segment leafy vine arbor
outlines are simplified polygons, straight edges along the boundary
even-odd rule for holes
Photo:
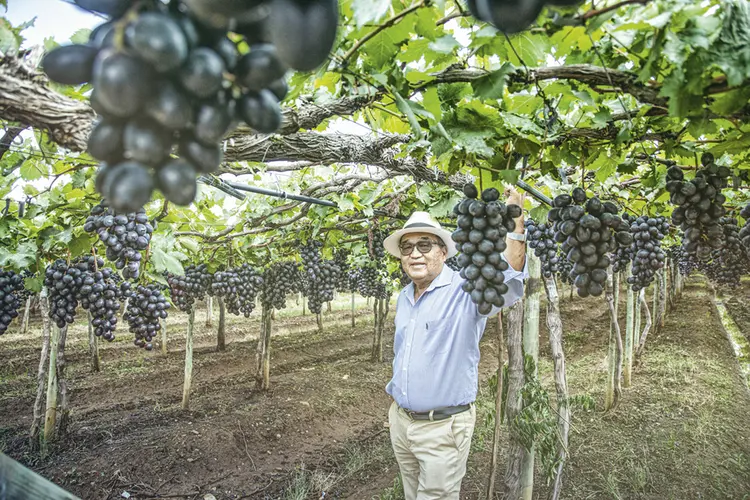
[[[244,203],[234,203],[221,192],[206,188],[192,207],[180,208],[154,201],[148,214],[162,214],[152,242],[145,278],[157,280],[162,271],[178,272],[191,254],[222,253],[227,246],[249,256],[261,245],[275,253],[277,245],[296,242],[301,231],[325,232],[332,248],[361,231],[374,214],[400,218],[417,208],[426,208],[439,217],[448,215],[456,198],[450,188],[460,187],[470,172],[483,183],[517,180],[520,176],[550,196],[567,190],[567,180],[582,184],[638,214],[668,215],[672,209],[664,189],[666,168],[675,164],[687,170],[697,167],[700,152],[710,151],[742,180],[749,134],[750,63],[745,55],[750,16],[746,2],[667,0],[631,0],[589,3],[564,11],[547,10],[528,31],[507,38],[469,16],[458,1],[355,1],[342,3],[341,37],[327,64],[313,74],[293,74],[281,129],[274,135],[257,134],[238,127],[227,140],[221,174],[335,201],[339,209],[255,197]],[[6,138],[18,136],[17,127],[33,127],[36,137],[15,139],[2,159],[3,193],[23,191],[32,201],[24,217],[4,219],[7,230],[1,232],[0,266],[40,268],[69,249],[73,255],[89,252],[93,240],[79,227],[94,202],[92,161],[83,152],[95,114],[83,97],[85,89],[53,87],[28,63],[12,53],[12,39],[0,64],[0,116],[7,126]],[[728,192],[728,206],[744,200],[742,193]],[[541,219],[546,209],[538,206],[531,215]]]

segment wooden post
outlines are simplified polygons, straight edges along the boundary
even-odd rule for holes
[[[217,336],[217,351],[225,351],[225,322],[226,310],[224,301],[222,297],[218,297],[217,299],[219,306],[219,322]]]
[[[640,300],[644,314],[645,314],[646,323],[640,336],[639,344],[636,353],[636,357],[640,357],[644,348],[649,330],[652,325],[652,321],[651,316],[645,296],[645,289],[641,289]]]
[[[26,300],[24,312],[21,327],[21,333],[23,334],[27,333],[30,316],[30,308],[32,300],[31,294]]]
[[[496,374],[497,380],[497,391],[495,401],[495,421],[493,437],[493,442],[487,489],[485,498],[490,499],[494,499],[495,478],[497,474],[502,420],[502,402],[503,386],[504,350],[504,340],[502,318],[502,310],[497,316],[497,345],[496,350],[498,361],[498,366]]]
[[[193,363],[193,335],[195,315],[195,310],[193,306],[189,313],[186,337],[185,359],[184,380],[182,404],[182,409],[186,410],[189,408],[190,400],[190,394],[192,381]]]
[[[542,288],[541,275],[541,261],[532,251],[527,251],[526,255],[529,275],[525,285],[523,343],[523,349],[524,357],[531,357],[534,363],[533,372],[525,374],[525,380],[536,380],[538,371],[539,335],[540,301]],[[528,450],[524,450],[523,460],[521,468],[521,500],[531,500],[534,486],[534,476],[535,446]]]
[[[612,294],[612,302],[613,308],[610,312],[610,327],[607,360],[607,383],[605,393],[605,410],[612,407],[616,398],[616,388],[620,383],[617,378],[617,365],[619,356],[621,364],[621,349],[618,353],[618,340],[615,334],[615,326],[619,331],[618,300],[619,276],[616,272],[613,276],[609,276],[613,274],[611,268],[607,269],[609,279],[613,283],[607,282],[607,286]],[[611,297],[607,297],[608,302]]]
[[[624,355],[623,380],[624,387],[631,387],[631,379],[633,355],[633,349],[635,305],[635,293],[632,288],[628,283],[627,292],[626,322]],[[631,269],[628,265],[626,273],[627,278],[631,275]]]
[[[652,299],[652,309],[654,317],[654,321],[652,325],[655,331],[658,331],[660,306],[659,305],[659,281],[660,283],[659,275],[659,271],[657,271],[653,284]]]
[[[322,313],[317,313],[316,315],[316,319],[318,330],[321,334],[324,331],[322,319]]]
[[[356,324],[355,311],[355,295],[352,291],[351,298],[351,324],[352,328],[355,328]]]
[[[167,335],[167,323],[166,319],[160,319],[161,341],[161,353],[166,356],[168,352]]]
[[[303,294],[302,299],[302,316],[305,316],[306,314],[306,310],[305,297]]]
[[[48,480],[11,459],[0,451],[0,496],[4,499],[12,500],[17,499],[44,499],[67,500],[79,500],[78,497],[74,496]]]
[[[506,402],[506,413],[509,425],[510,446],[509,444],[505,479],[506,487],[506,499],[521,499],[521,482],[522,466],[525,450],[513,420],[521,413],[523,401],[521,391],[525,383],[524,376],[524,359],[522,339],[524,306],[523,308],[523,300],[519,300],[509,308],[509,316],[507,341],[508,365],[508,388]]]
[[[70,410],[69,409],[69,401],[67,387],[67,380],[65,376],[66,361],[65,354],[65,348],[68,329],[67,324],[64,328],[60,329],[58,341],[58,350],[55,368],[57,372],[57,386],[58,394],[57,401],[58,405],[57,414],[57,424],[56,437],[61,438],[66,436],[68,427]]]
[[[262,389],[267,391],[270,387],[270,353],[271,351],[270,344],[272,328],[273,308],[266,309],[266,315],[263,319],[265,324],[264,333],[265,336],[264,341],[264,354],[262,364],[263,364],[262,371],[263,369]]]
[[[666,299],[667,285],[667,269],[666,267],[661,270],[661,278],[659,282],[659,303],[660,307],[659,316],[660,319],[659,324],[660,329],[664,327],[665,318],[666,314],[666,307],[667,303]]]
[[[89,311],[88,316],[89,354],[90,358],[92,371],[96,372],[100,372],[100,357],[99,353],[97,337],[94,333],[94,329],[92,323],[93,318]]]
[[[558,448],[556,453],[557,465],[552,492],[550,496],[550,500],[559,500],[562,486],[562,472],[567,456],[570,421],[570,410],[568,404],[568,395],[565,359],[562,341],[563,327],[559,309],[559,300],[557,288],[554,279],[548,278],[546,282],[546,289],[548,301],[547,308],[547,323],[549,335],[550,349],[554,367],[554,373],[557,401]]]
[[[609,309],[612,328],[612,332],[610,336],[610,352],[613,353],[609,357],[610,373],[610,377],[608,378],[607,391],[605,398],[605,411],[616,408],[619,402],[621,394],[622,357],[623,347],[622,339],[615,305],[613,292],[614,280],[611,265],[607,271],[607,275],[606,290],[605,294]],[[614,351],[612,351],[612,345],[614,342]]]
[[[213,322],[213,297],[209,295],[206,299],[206,319],[205,324],[207,327],[211,327]]]
[[[40,432],[44,418],[43,410],[43,406],[45,391],[45,380],[47,373],[47,363],[50,353],[50,342],[51,322],[49,316],[49,309],[47,291],[44,287],[39,298],[40,307],[42,318],[42,343],[41,352],[37,375],[37,386],[36,397],[33,409],[33,419],[30,431],[30,442],[32,449],[37,449],[40,445]]]
[[[332,306],[331,301],[328,301],[327,304],[327,313],[332,313]]]
[[[46,455],[46,444],[55,439],[57,408],[58,386],[56,365],[59,345],[60,330],[55,324],[51,330],[50,343],[49,362],[46,398],[46,405],[43,437],[42,444],[42,453]]]

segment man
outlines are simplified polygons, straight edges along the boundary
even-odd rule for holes
[[[440,500],[458,499],[467,461],[476,417],[474,405],[478,384],[479,344],[489,315],[497,314],[499,309],[494,307],[488,316],[481,315],[469,295],[460,288],[464,281],[457,272],[444,265],[445,260],[458,252],[450,234],[425,212],[415,212],[401,229],[386,238],[383,245],[388,252],[400,258],[404,270],[412,281],[398,296],[395,323],[393,377],[385,389],[394,398],[389,413],[391,441],[401,473],[406,500]],[[510,306],[522,296],[525,273],[525,243],[523,215],[516,220],[515,230],[506,239],[508,246],[503,256],[510,266],[504,273],[508,291],[504,296],[506,306]],[[511,189],[506,202],[523,206],[523,197]]]

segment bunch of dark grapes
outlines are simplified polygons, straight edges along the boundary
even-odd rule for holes
[[[163,293],[164,286],[155,283],[146,285],[139,285],[130,294],[124,316],[129,326],[129,331],[135,335],[134,345],[150,351],[153,347],[152,340],[161,329],[160,320],[167,318],[171,305]]]
[[[50,318],[59,328],[63,328],[68,324],[72,324],[74,320],[78,303],[77,295],[79,290],[83,283],[83,273],[74,265],[69,265],[64,259],[58,259],[46,268],[44,283],[48,290],[50,309],[49,314]]]
[[[558,270],[557,275],[562,281],[564,283],[572,286],[574,284],[574,280],[571,276],[573,269],[574,265],[566,258],[566,254],[559,250],[558,255]]]
[[[104,260],[94,256],[83,256],[74,260],[71,264],[81,271],[83,280],[81,285],[76,294],[76,298],[80,301],[81,307],[91,313],[91,322],[95,335],[109,341],[113,341],[118,319],[117,315],[121,306],[120,300],[124,295],[128,296],[130,292],[130,283],[126,281],[117,281],[115,277],[119,277],[115,271],[104,267]]]
[[[515,230],[515,218],[521,216],[521,208],[516,205],[507,205],[498,201],[499,193],[496,188],[488,188],[481,193],[481,199],[476,199],[479,193],[474,185],[466,184],[463,189],[465,198],[454,207],[454,211],[458,216],[457,221],[458,229],[451,235],[461,252],[458,261],[461,267],[460,276],[466,280],[462,287],[465,292],[470,294],[472,301],[478,305],[478,309],[481,314],[489,314],[493,306],[502,307],[504,303],[503,295],[507,292],[508,288],[504,281],[504,271],[508,269],[508,264],[501,256],[506,247],[505,237],[507,232]]]
[[[348,292],[352,290],[350,286],[349,274],[351,266],[348,261],[350,253],[347,249],[339,249],[334,256],[334,263],[339,269],[336,281],[336,291],[340,293]]]
[[[255,301],[256,297],[263,287],[263,278],[261,274],[246,263],[241,266],[214,273],[211,284],[211,294],[216,296],[223,297],[228,311],[233,314],[238,315],[242,314],[248,318],[255,306]]]
[[[368,254],[373,261],[380,267],[385,266],[385,259],[386,255],[384,245],[383,247],[383,242],[387,235],[382,230],[371,230],[368,235]]]
[[[22,304],[20,297],[21,291],[25,289],[22,275],[9,270],[0,270],[0,335],[6,331],[10,324],[18,315],[18,311]]]
[[[338,0],[255,0],[246,2],[226,0],[173,0],[168,3],[157,0],[75,0],[80,7],[111,18],[93,30],[87,44],[62,46],[49,52],[42,61],[42,68],[52,81],[70,85],[92,83],[91,104],[100,117],[89,136],[88,153],[102,162],[97,175],[96,188],[119,212],[132,212],[144,206],[156,186],[170,202],[182,205],[192,203],[196,193],[196,177],[201,173],[213,173],[222,161],[221,139],[241,120],[260,133],[273,133],[282,123],[279,103],[288,91],[285,76],[288,67],[308,71],[324,62],[335,39],[338,16]],[[178,148],[179,158],[170,158],[173,146]],[[237,46],[250,47],[242,55]]]
[[[141,252],[148,247],[154,229],[143,209],[125,214],[118,214],[103,200],[99,205],[93,207],[84,225],[84,230],[90,233],[96,233],[106,247],[105,255],[108,260],[115,263],[116,268],[122,270],[123,276],[127,279],[137,279],[139,275],[139,267],[142,256]]]
[[[458,256],[461,254],[458,254],[454,256],[447,259],[446,259],[444,264],[454,271],[458,272],[462,269],[458,261]]]
[[[276,309],[284,309],[286,306],[286,295],[301,292],[302,274],[297,264],[293,261],[275,262],[265,270],[263,274],[263,284],[261,294],[261,302],[267,307],[272,307]]]
[[[724,286],[735,288],[740,285],[741,276],[750,270],[750,263],[740,237],[740,229],[736,218],[728,217],[722,217],[719,222],[722,228],[724,236],[724,245],[719,249],[712,252],[712,258],[710,262],[705,263],[705,267],[701,269],[711,281]]]
[[[16,296],[19,300],[22,306],[26,303],[27,299],[35,293],[25,287],[25,280],[34,276],[34,274],[29,270],[23,270],[20,274],[22,281],[22,288],[16,292]]]
[[[719,221],[725,214],[725,197],[720,190],[728,185],[727,180],[731,173],[728,168],[716,165],[711,153],[704,153],[701,158],[704,168],[696,173],[693,180],[684,180],[684,175],[679,166],[671,166],[667,172],[666,190],[671,193],[670,201],[677,206],[672,213],[672,223],[680,227],[683,233],[682,246],[688,254],[695,255],[702,261],[710,258],[712,250],[719,249],[723,244],[723,232]]]
[[[392,281],[393,280],[398,281],[400,287],[403,288],[409,285],[413,281],[409,277],[407,273],[401,268],[393,272],[390,277]],[[460,268],[453,270],[460,271]],[[447,265],[447,259],[446,262]]]
[[[313,275],[308,272],[308,286],[306,292],[308,299],[308,305],[311,312],[318,315],[322,310],[322,304],[334,299],[334,293],[340,270],[332,260],[324,260],[318,266],[317,274]]]
[[[657,217],[639,216],[631,223],[630,228],[633,239],[632,247],[634,255],[632,266],[632,273],[628,281],[634,291],[638,291],[649,286],[654,279],[656,272],[664,267],[666,255],[661,246],[661,242],[671,227],[664,217]]]
[[[534,254],[540,259],[542,276],[549,278],[558,272],[559,257],[558,253],[558,245],[554,238],[554,229],[550,223],[540,224],[536,223],[532,218],[525,221],[525,226],[528,244],[530,248],[534,249]]]
[[[372,266],[358,268],[356,288],[359,294],[364,297],[371,297],[379,299],[387,299],[390,295],[388,288],[388,275],[380,269]]]
[[[745,222],[739,233],[739,237],[745,250],[746,255],[750,258],[750,203],[741,210],[740,215],[745,221]]]
[[[672,260],[677,263],[678,269],[681,275],[688,276],[699,269],[700,265],[700,262],[695,255],[688,254],[681,245],[674,244],[667,249],[667,253]]]
[[[322,242],[313,240],[309,242],[301,248],[300,253],[307,282],[305,293],[308,299],[308,303],[310,311],[315,314],[319,314],[322,309],[322,304],[333,299],[333,295],[340,272],[340,268],[336,265],[334,261],[323,260],[320,250],[323,246]]]
[[[201,301],[205,296],[211,284],[212,276],[207,270],[206,264],[197,265],[192,264],[185,268],[185,273],[182,277],[172,274],[167,274],[167,282],[170,288],[170,293],[172,301],[182,312],[190,312],[196,299]]]
[[[633,245],[627,246],[619,245],[611,257],[613,268],[613,272],[618,273],[626,270],[631,263],[634,255]],[[621,215],[623,220],[630,225],[635,221],[636,217],[625,212]]]
[[[577,289],[579,296],[584,297],[602,295],[607,277],[607,269],[610,264],[609,254],[617,250],[618,245],[629,246],[633,241],[628,225],[617,213],[618,207],[612,202],[601,202],[598,197],[587,198],[586,192],[581,188],[574,188],[572,195],[562,194],[553,199],[553,206],[548,215],[549,221],[554,223],[555,240],[561,244],[561,249],[566,255],[566,259],[574,265],[569,275]]]

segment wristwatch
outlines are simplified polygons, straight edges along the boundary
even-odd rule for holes
[[[508,232],[507,234],[507,238],[513,240],[521,242],[525,242],[526,240],[526,234],[522,233]]]

